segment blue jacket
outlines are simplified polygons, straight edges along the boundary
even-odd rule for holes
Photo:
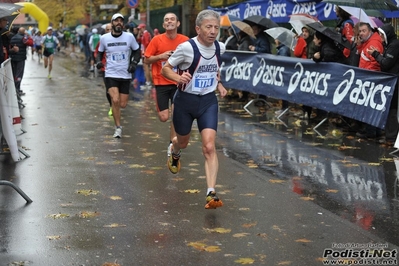
[[[264,32],[263,31],[259,33],[256,35],[255,44],[255,51],[259,53],[267,53],[271,54],[271,49],[268,35]]]

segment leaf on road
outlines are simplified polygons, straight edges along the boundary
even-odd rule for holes
[[[176,177],[171,179],[174,181],[182,181],[185,179],[181,177]]]
[[[123,224],[113,223],[109,225],[105,225],[102,227],[110,228],[125,227],[127,226]]]
[[[54,219],[66,218],[69,217],[69,214],[57,213],[59,214],[51,214],[47,216]]]
[[[127,166],[130,168],[144,168],[147,166],[143,165],[135,164],[131,164]]]
[[[234,236],[232,237],[240,238],[241,237],[245,237],[251,234],[247,233],[237,233],[232,235]]]
[[[92,161],[96,159],[96,157],[87,157],[83,158],[83,160]]]
[[[285,180],[277,179],[269,179],[269,182],[274,184],[278,183],[276,184],[281,183],[285,183],[286,181]]]
[[[61,236],[59,235],[55,235],[57,236],[47,236],[48,240],[57,240],[61,238]]]
[[[92,190],[93,189],[86,190],[82,189],[84,190],[78,190],[77,193],[80,194],[81,194],[85,196],[93,195],[97,195],[99,192],[100,191]]]
[[[313,242],[313,241],[303,238],[301,239],[294,240],[296,241],[294,242],[303,243],[308,243]]]
[[[219,228],[214,228],[212,229],[208,228],[204,228],[204,230],[208,232],[213,233],[215,233],[213,232],[223,234],[230,233],[231,231],[231,229]]]
[[[82,218],[90,218],[99,216],[101,214],[98,212],[82,211],[81,213],[80,211],[79,217]]]
[[[187,189],[189,190],[184,190],[185,193],[198,193],[201,191],[197,189]]]
[[[377,163],[369,162],[368,165],[371,166],[381,166],[381,163]]]
[[[292,261],[280,261],[282,262],[278,262],[277,265],[291,265],[292,263]]]
[[[110,196],[110,199],[113,200],[121,200],[123,199],[119,196]]]
[[[311,201],[315,199],[309,196],[304,197],[306,196],[303,197],[300,197],[300,199],[307,201]]]
[[[113,164],[119,165],[124,164],[126,164],[126,161],[118,160],[114,161],[113,160]]]
[[[240,196],[254,196],[257,194],[253,193],[248,193],[244,194],[240,194]]]
[[[241,258],[236,260],[235,259],[235,263],[237,263],[245,265],[253,264],[255,261],[254,259],[250,258]]]
[[[326,192],[329,193],[338,193],[338,190],[334,189],[326,189]]]
[[[247,228],[253,227],[257,225],[257,222],[252,222],[254,223],[248,223],[242,224],[242,227]]]
[[[383,157],[378,159],[381,161],[386,162],[393,162],[394,160],[394,158],[389,158]]]
[[[149,175],[153,175],[157,174],[157,172],[153,170],[142,170],[141,173],[144,173]]]
[[[208,252],[220,252],[221,250],[219,246],[206,246],[204,250]]]
[[[145,152],[147,153],[142,153],[143,158],[144,157],[148,157],[153,156],[157,153],[149,152]]]
[[[253,160],[249,160],[246,165],[250,168],[258,168],[258,166]]]
[[[357,164],[353,164],[355,163],[351,164],[344,164],[345,167],[357,167],[361,165]]]
[[[339,147],[338,146],[338,150],[345,150],[352,149],[352,150],[356,149],[360,149],[360,147],[348,146],[343,145]]]

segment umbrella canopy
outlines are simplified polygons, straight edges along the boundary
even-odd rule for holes
[[[399,10],[397,6],[394,4],[392,0],[323,0],[323,2],[328,3],[334,4],[340,6],[348,6],[357,7],[365,9],[378,10],[385,10],[390,11]]]
[[[317,18],[307,14],[292,14],[294,15],[290,15],[290,19],[289,22],[295,31],[298,35],[302,34],[302,28],[308,24],[315,22],[319,22]]]
[[[9,3],[0,3],[0,18],[2,18],[10,16],[15,15],[15,13],[18,13],[19,15],[19,10],[24,7],[20,5],[17,5]]]
[[[8,33],[12,29],[12,25],[15,20],[20,14],[19,12],[15,12],[13,15],[7,16],[3,18],[6,18],[8,22],[7,23],[7,24],[5,28],[1,30],[0,34],[2,35]]]
[[[249,35],[250,37],[255,38],[256,38],[251,26],[248,24],[244,22],[240,21],[233,21],[232,24],[234,25],[242,31]]]
[[[294,33],[290,30],[286,28],[282,27],[276,27],[274,28],[273,28],[265,30],[265,32],[275,39],[279,40],[280,42],[286,46],[291,48],[293,43],[294,37]]]
[[[234,31],[235,35],[241,30],[236,27],[236,26],[232,24],[232,21],[239,21],[241,20],[237,17],[232,15],[227,14],[222,16],[221,17],[221,22],[220,26],[223,27],[232,27],[233,31]]]
[[[308,26],[316,31],[317,31],[334,41],[343,46],[349,49],[351,48],[351,44],[346,40],[343,39],[341,34],[330,28],[325,26],[319,22],[315,22],[308,24]]]
[[[385,24],[380,20],[381,19],[375,17],[371,17],[369,16],[372,21],[374,22],[377,27],[380,27]],[[357,24],[359,21],[359,19],[353,16],[351,16],[351,18],[354,24]]]
[[[374,21],[367,15],[363,9],[357,7],[343,6],[339,6],[340,8],[348,13],[358,19],[358,21],[368,23],[372,28],[376,28],[378,27]]]
[[[244,19],[243,22],[244,22],[250,25],[255,24],[256,24],[263,27],[267,29],[277,27],[279,25],[270,19],[259,15],[253,15]]]
[[[78,25],[75,29],[76,33],[80,35],[84,35],[85,31],[85,29],[89,29],[88,28],[86,25]]]

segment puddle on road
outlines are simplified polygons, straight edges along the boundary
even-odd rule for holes
[[[275,119],[274,112],[278,108],[270,107],[252,107],[253,117],[242,109],[243,104],[227,102],[221,104],[221,110],[218,131],[218,144],[225,155],[247,165],[249,161],[253,168],[273,174],[273,177],[282,179],[291,191],[306,197],[323,208],[336,214],[394,244],[399,245],[399,194],[398,173],[399,161],[389,154],[395,148],[377,144],[371,140],[361,141],[357,138],[353,138],[332,124],[327,122],[318,128],[319,133],[324,136],[319,135],[311,129],[318,123],[312,122],[306,126],[305,121],[291,115],[282,120],[286,125]]]

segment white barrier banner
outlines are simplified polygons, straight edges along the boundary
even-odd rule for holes
[[[2,132],[10,150],[11,155],[14,161],[22,160],[19,155],[19,150],[17,145],[17,141],[13,123],[12,98],[14,98],[8,94],[13,94],[16,101],[15,87],[14,83],[12,78],[12,85],[10,89],[8,85],[9,83],[6,71],[7,65],[9,65],[11,71],[11,65],[9,60],[1,65],[6,67],[0,67],[0,112]],[[9,99],[11,99],[11,103],[9,103]],[[18,102],[17,107],[18,109]],[[19,108],[18,111],[19,114]]]

